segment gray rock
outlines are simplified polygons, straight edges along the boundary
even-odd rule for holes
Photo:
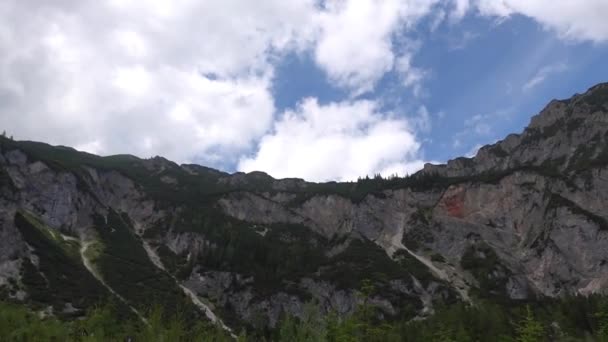
[[[170,169],[194,177],[209,177],[218,181],[212,185],[227,190],[214,196],[213,208],[252,227],[286,223],[304,226],[333,243],[323,252],[329,257],[340,256],[354,240],[367,239],[383,249],[389,257],[397,258],[402,253],[417,260],[427,267],[432,279],[389,279],[383,291],[369,299],[387,315],[395,315],[401,309],[393,297],[418,298],[424,305],[421,315],[432,312],[433,301],[450,295],[447,285],[467,301],[470,287],[482,284],[461,262],[465,254],[477,245],[487,249],[473,256],[495,262],[483,275],[500,282],[500,290],[513,299],[571,294],[605,293],[608,288],[608,130],[608,84],[602,84],[569,100],[551,101],[521,134],[513,134],[494,144],[481,148],[474,158],[457,158],[444,165],[427,165],[415,177],[427,177],[434,186],[391,187],[354,200],[329,191],[312,192],[314,184],[297,179],[275,180],[262,172],[227,174],[195,165],[179,166],[161,157],[145,160],[129,157],[133,163],[141,162],[150,177],[174,189],[178,189],[182,178],[158,175]],[[147,194],[145,186],[117,171],[83,165],[77,170],[67,171],[28,157],[24,151],[16,149],[0,154],[0,167],[10,178],[15,189],[0,185],[0,285],[19,280],[21,261],[28,257],[36,266],[37,260],[14,225],[14,214],[19,209],[33,213],[52,229],[83,238],[93,237],[92,218],[94,214],[105,216],[110,208],[128,215],[138,236],[154,246],[163,245],[176,254],[193,262],[217,247],[205,233],[183,230],[176,218],[187,209],[181,202],[161,203]],[[273,293],[258,294],[254,286],[256,280],[229,270],[207,270],[195,264],[193,270],[183,284],[218,307],[229,308],[237,317],[252,324],[275,326],[283,313],[300,316],[307,301],[316,301],[324,311],[333,310],[342,314],[352,313],[361,300],[357,289],[344,289],[311,274],[292,281],[298,294],[281,288]],[[17,298],[27,298],[21,289],[14,289]],[[155,228],[156,234],[145,234]]]

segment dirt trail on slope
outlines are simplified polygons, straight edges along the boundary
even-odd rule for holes
[[[171,277],[184,293],[189,297],[193,304],[199,308],[212,323],[218,324],[234,338],[236,338],[236,336],[230,328],[224,324],[222,320],[210,309],[208,305],[203,302],[192,290],[185,286],[173,275],[168,272],[162,263],[161,259],[153,248],[142,237],[142,244],[149,258],[154,265],[161,270]]]
[[[88,271],[112,294],[116,297],[128,307],[135,314],[146,324],[148,324],[148,322],[144,316],[136,309],[128,303],[128,301],[114,290],[105,282],[101,276],[95,269],[93,264],[86,255],[86,253],[89,247],[96,242],[95,240],[85,241],[81,241],[73,237],[67,236],[62,234],[63,239],[70,241],[74,241],[78,242],[81,246],[79,251],[83,264]]]
[[[391,256],[397,251],[401,249],[406,251],[409,254],[427,267],[436,277],[449,283],[459,294],[463,300],[470,303],[471,301],[470,297],[468,293],[469,287],[463,278],[453,266],[445,265],[441,268],[434,264],[429,258],[415,253],[404,245],[402,242],[402,237],[403,231],[399,234],[396,234],[391,241],[391,244],[394,250],[392,251]]]

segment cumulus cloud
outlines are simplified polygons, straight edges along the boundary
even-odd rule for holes
[[[285,112],[275,124],[274,131],[262,138],[257,152],[254,156],[241,159],[238,169],[242,171],[264,170],[276,177],[300,177],[314,181],[337,180],[354,180],[361,176],[379,173],[385,175],[410,173],[424,166],[418,155],[420,146],[409,123],[404,119],[395,118],[392,114],[380,112],[375,102],[364,100],[333,103],[321,105],[313,98],[307,98],[295,110]]]
[[[552,30],[565,39],[574,40],[588,40],[598,42],[608,41],[608,22],[606,18],[608,11],[608,2],[604,0],[555,1],[551,0],[473,0],[480,14],[489,16],[506,17],[516,14],[527,16],[537,21],[547,29]]]
[[[462,19],[466,13],[469,9],[470,5],[470,1],[468,0],[452,0],[453,4],[452,5],[452,10],[450,14],[450,17],[452,21],[456,21]]]
[[[395,49],[393,45],[393,37],[401,31],[413,28],[419,20],[429,14],[437,1],[421,0],[327,0],[323,11],[319,14],[319,35],[315,50],[315,59],[319,66],[323,68],[334,82],[344,87],[351,89],[355,95],[370,91],[384,74],[392,70],[395,65]],[[407,80],[412,83],[420,80],[419,71],[414,68],[400,69],[404,74]],[[410,70],[413,76],[406,76]]]
[[[372,90],[387,72],[397,73],[403,87],[411,87],[416,95],[428,71],[414,65],[416,49],[408,50],[409,36],[423,19],[438,13],[436,25],[446,18],[457,20],[474,10],[483,15],[502,17],[519,14],[533,18],[549,29],[568,39],[603,41],[608,39],[607,21],[603,18],[608,4],[602,0],[550,2],[546,0],[382,0],[269,0],[260,2],[240,0],[210,1],[182,0],[118,0],[46,1],[0,0],[0,119],[0,126],[18,139],[32,139],[73,146],[96,153],[131,153],[144,157],[159,154],[178,161],[198,161],[232,165],[239,161],[242,169],[258,168],[280,176],[309,176],[313,179],[351,179],[363,174],[405,172],[419,165],[415,132],[431,129],[428,114],[423,108],[408,122],[380,109],[376,102],[349,100],[323,106],[308,98],[297,108],[277,116],[272,91],[276,62],[286,54],[304,52],[323,70],[331,82],[350,91],[353,97]],[[530,81],[529,89],[540,82],[552,72],[540,70]],[[477,134],[488,134],[487,127],[477,123]],[[252,158],[241,158],[242,153],[257,151]],[[293,127],[311,130],[307,132],[294,131]]]
[[[395,64],[392,37],[399,30],[412,25],[429,11],[431,1],[415,0],[399,1],[345,0],[249,1],[142,0],[68,1],[37,2],[16,0],[0,1],[0,120],[0,125],[18,138],[39,140],[74,146],[95,153],[130,153],[145,157],[158,154],[180,161],[216,161],[220,153],[223,161],[238,160],[238,154],[252,149],[258,139],[273,127],[274,100],[271,92],[275,62],[287,53],[311,51],[314,59],[336,85],[356,91],[368,90]],[[411,86],[420,79],[416,68],[409,66],[403,73]]]
[[[274,103],[271,91],[272,61],[280,52],[304,49],[310,44],[315,7],[314,1],[266,1],[261,4],[241,1],[204,2],[187,0],[171,1],[59,1],[35,3],[28,1],[8,0],[0,2],[0,52],[0,125],[18,137],[76,146],[96,153],[132,153],[143,157],[159,154],[181,161],[206,158],[214,150],[226,151],[226,155],[247,149],[272,126]]]

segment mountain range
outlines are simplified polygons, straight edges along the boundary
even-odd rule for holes
[[[275,327],[283,315],[301,316],[308,301],[317,303],[323,312],[352,313],[362,301],[361,290],[370,283],[375,289],[369,300],[385,319],[419,319],[433,314],[437,306],[488,299],[512,301],[605,293],[608,284],[608,82],[565,100],[552,100],[520,134],[513,134],[498,142],[481,148],[474,158],[457,158],[442,165],[427,164],[421,171],[406,177],[364,178],[351,182],[312,183],[299,179],[275,179],[262,172],[228,174],[196,164],[179,165],[161,157],[142,159],[129,155],[97,156],[62,146],[0,138],[0,296],[58,316],[77,317],[100,301],[112,299],[129,315],[139,316],[152,303],[183,310],[194,317],[205,317],[229,329],[243,326],[263,329]]]

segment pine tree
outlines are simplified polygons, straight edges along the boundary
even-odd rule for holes
[[[302,317],[298,320],[291,316],[287,316],[283,321],[279,329],[279,342],[322,342],[327,340],[328,330],[328,323],[326,317],[321,315],[319,307],[311,302],[304,305]]]
[[[433,342],[456,342],[456,340],[452,338],[454,332],[443,324],[440,324],[439,328],[435,333],[433,336]]]
[[[526,315],[519,323],[516,329],[518,335],[515,341],[522,342],[539,342],[544,340],[544,329],[541,323],[537,321],[534,317],[533,313],[529,305],[526,308]]]
[[[600,306],[600,310],[594,314],[598,322],[598,327],[596,332],[597,342],[608,342],[608,304],[604,304]]]

